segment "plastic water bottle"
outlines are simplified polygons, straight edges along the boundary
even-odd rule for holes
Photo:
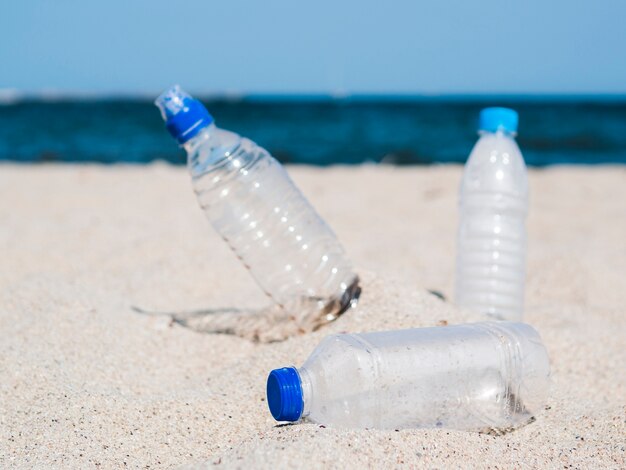
[[[465,430],[504,429],[526,423],[543,407],[549,381],[549,360],[538,333],[527,324],[504,322],[481,323],[361,334],[343,334],[330,336],[324,339],[301,368],[289,367],[274,370],[268,375],[267,396],[271,414],[277,421],[294,421],[305,418],[317,423],[341,427],[394,429],[423,427]]]
[[[528,187],[527,172],[523,157],[514,138],[517,132],[518,116],[514,110],[503,108],[485,108],[480,113],[479,139],[473,149],[465,166],[460,189],[460,220],[457,246],[456,301],[458,305],[479,311],[497,319],[512,320],[521,320],[523,315],[525,278],[526,238],[525,221],[528,209]]]
[[[267,295],[294,317],[307,318],[318,325],[334,319],[349,307],[358,291],[358,279],[340,244],[331,230],[319,216],[296,187],[284,169],[268,152],[251,141],[236,134],[216,127],[212,117],[203,105],[175,85],[159,96],[155,102],[160,109],[168,130],[188,154],[188,165],[194,189],[201,207],[214,228],[229,245]]]

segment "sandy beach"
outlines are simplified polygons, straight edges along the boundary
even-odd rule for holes
[[[185,168],[158,164],[145,166],[0,165],[0,468],[193,468],[205,466],[276,468],[312,467],[365,468],[626,468],[626,167],[559,167],[530,171],[529,245],[525,319],[539,330],[551,357],[553,380],[548,403],[532,424],[500,436],[444,430],[348,431],[312,424],[277,426],[266,407],[265,383],[268,370],[285,365],[300,365],[326,334],[440,325],[482,320],[481,316],[453,305],[457,192],[461,166],[410,167],[371,166],[322,168],[289,167],[290,174],[339,237],[357,267],[363,290],[359,306],[319,331],[272,344],[256,344],[236,336],[203,333],[203,311],[222,308],[250,309],[267,304],[267,299],[204,218],[197,205]],[[172,321],[172,314],[189,319],[184,323]],[[441,291],[446,301],[430,294],[429,290]]]

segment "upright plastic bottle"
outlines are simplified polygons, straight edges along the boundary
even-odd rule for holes
[[[523,425],[543,407],[549,383],[550,370],[548,356],[537,332],[527,324],[504,322],[481,323],[361,334],[343,334],[330,336],[324,339],[301,368],[289,367],[273,370],[269,375],[267,383],[268,404],[273,417],[279,421],[296,421],[304,417],[317,423],[341,427],[393,429],[426,427],[465,430],[503,429]]]
[[[457,246],[456,289],[456,303],[460,306],[474,309],[497,319],[512,320],[522,320],[523,312],[525,283],[526,231],[525,222],[528,209],[528,187],[527,172],[523,157],[515,140],[519,116],[514,110],[503,108],[485,108],[480,114],[479,139],[472,151],[466,164],[461,184],[459,201],[460,217]]]
[[[333,320],[349,306],[358,290],[358,279],[340,244],[331,230],[319,216],[293,183],[284,169],[268,152],[251,141],[236,134],[216,127],[211,116],[203,105],[175,85],[158,97],[155,103],[160,109],[168,130],[188,154],[188,165],[194,189],[201,207],[215,229],[229,245],[267,295],[294,317],[309,318],[318,324]]]

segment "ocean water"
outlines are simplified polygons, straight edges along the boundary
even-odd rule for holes
[[[479,110],[488,105],[512,106],[520,112],[519,142],[528,165],[626,163],[626,99],[559,99],[523,97],[478,99],[472,98],[364,97],[337,99],[321,97],[266,97],[204,100],[206,105],[215,118],[218,126],[235,131],[256,141],[282,162],[318,165],[374,163],[403,164],[426,164],[465,161],[477,137],[475,129]],[[49,101],[27,100],[0,105],[0,160],[24,162],[59,162],[146,163],[160,159],[180,165],[184,162],[184,154],[166,132],[158,112],[149,100],[131,99],[65,100]]]

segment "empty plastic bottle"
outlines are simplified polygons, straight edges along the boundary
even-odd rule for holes
[[[168,130],[186,150],[193,186],[201,207],[215,229],[240,259],[266,294],[291,315],[310,319],[319,324],[333,320],[350,305],[358,291],[358,279],[340,244],[331,230],[319,216],[293,183],[284,169],[268,152],[251,141],[236,134],[216,127],[212,117],[203,105],[175,85],[159,96],[155,102],[160,109]]]
[[[504,322],[481,323],[361,334],[343,334],[330,336],[324,339],[301,368],[289,367],[273,370],[269,375],[267,383],[268,404],[273,417],[279,421],[295,421],[305,417],[316,423],[352,428],[371,428],[392,429],[426,427],[442,427],[461,430],[503,429],[524,424],[543,407],[549,381],[549,359],[538,333],[527,324]]]
[[[461,184],[459,201],[460,219],[457,244],[456,301],[458,305],[479,311],[497,319],[512,320],[521,320],[523,315],[525,280],[526,234],[525,221],[528,209],[528,187],[527,172],[523,157],[514,138],[517,132],[518,116],[514,110],[503,108],[485,108],[480,114],[479,140],[474,147],[465,166]]]

